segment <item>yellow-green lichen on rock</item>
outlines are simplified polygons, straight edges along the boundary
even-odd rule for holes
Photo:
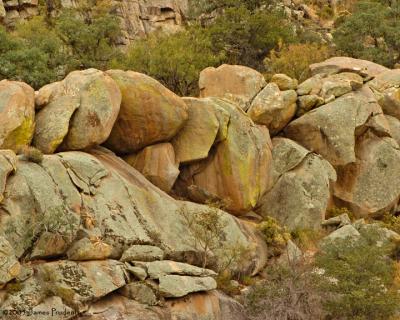
[[[34,95],[34,90],[25,83],[5,80],[0,81],[0,149],[10,149],[16,151],[22,146],[29,145],[32,139],[35,126]]]

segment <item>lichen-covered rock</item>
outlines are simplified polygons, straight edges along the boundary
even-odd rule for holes
[[[369,87],[374,91],[375,95],[385,114],[395,117],[400,120],[400,69],[395,69],[384,72],[376,76],[373,80],[368,83]]]
[[[400,145],[400,120],[397,118],[387,115],[385,117],[388,123],[390,130],[391,135],[396,142]]]
[[[319,63],[311,64],[310,69],[313,75],[318,74],[333,74],[343,72],[351,72],[356,73],[364,77],[368,78],[373,77],[383,72],[388,70],[387,68],[378,64],[369,61],[347,57],[333,57]]]
[[[112,260],[79,262],[65,261],[61,261],[50,262],[38,265],[36,269],[38,277],[42,281],[42,285],[50,292],[54,295],[60,297],[67,303],[79,309],[83,308],[87,303],[100,298],[122,287],[126,284],[125,276],[122,263]]]
[[[280,91],[278,86],[274,83],[270,83],[254,98],[247,113],[253,121],[259,124],[267,126],[271,135],[275,135],[285,127],[294,116],[297,108],[296,103],[297,95],[294,90]]]
[[[33,144],[45,153],[49,154],[59,150],[79,150],[93,147],[102,144],[108,137],[119,112],[121,100],[121,93],[116,83],[105,73],[95,69],[87,69],[87,70],[71,72],[63,81],[45,86],[39,90],[36,100],[40,109],[37,115],[36,128]]]
[[[371,134],[365,134],[360,141],[355,150],[356,156],[356,161],[338,170],[338,180],[334,187],[334,194],[341,202],[346,204],[357,216],[364,216],[382,214],[388,211],[396,205],[400,195],[400,187],[397,182],[400,178],[400,149],[398,145],[392,138],[386,137],[378,137]]]
[[[273,83],[277,84],[280,90],[284,91],[287,90],[296,90],[298,85],[298,81],[295,79],[290,78],[290,77],[285,74],[276,74],[272,76],[271,81]]]
[[[6,239],[0,235],[0,287],[13,279],[17,277],[21,270],[21,266],[16,257],[13,249]]]
[[[175,298],[182,297],[194,292],[204,291],[208,291],[213,290],[217,288],[217,283],[213,278],[209,277],[196,277],[173,275],[166,275],[159,278],[159,290],[162,296],[170,298]]]
[[[158,279],[163,276],[172,274],[176,275],[199,276],[216,276],[215,272],[211,270],[198,267],[189,264],[172,261],[166,260],[161,261],[154,261],[142,264],[147,267],[147,272],[150,278],[154,279]]]
[[[268,130],[265,126],[258,126],[236,105],[224,100],[214,99],[220,106],[230,113],[230,120],[228,128],[227,138],[216,145],[207,159],[194,163],[182,168],[179,183],[187,189],[192,186],[196,187],[198,192],[202,192],[227,202],[227,210],[239,215],[249,211],[255,207],[261,197],[267,189],[270,181],[271,159],[271,143]]]
[[[152,261],[161,260],[164,258],[164,254],[163,250],[155,246],[143,245],[134,245],[130,247],[122,254],[121,261],[127,262],[132,261],[141,261],[148,262]]]
[[[29,145],[32,139],[35,128],[34,90],[28,85],[21,82],[2,80],[0,83],[0,149],[11,149],[17,152],[22,146]]]
[[[223,64],[217,68],[211,67],[204,69],[200,74],[199,85],[201,97],[216,97],[228,99],[238,104],[243,110],[247,110],[252,100],[262,89],[267,84],[263,75],[255,70],[244,66]]]
[[[285,129],[285,135],[289,138],[294,140],[309,150],[320,154],[334,166],[341,165],[345,165],[356,161],[355,148],[357,135],[365,129],[372,127],[377,131],[387,135],[389,134],[389,129],[386,121],[379,106],[368,88],[364,88],[366,92],[353,92],[343,96],[329,103],[311,111],[290,123]]]
[[[102,260],[106,259],[110,257],[112,253],[112,247],[106,243],[105,243],[99,239],[95,239],[83,238],[73,243],[73,245],[68,249],[67,254],[68,259],[74,261],[97,260]]]
[[[332,166],[326,161],[317,155],[310,152],[296,143],[286,138],[273,138],[273,164],[274,172],[273,177],[274,181],[272,189],[267,192],[263,197],[257,210],[258,213],[264,216],[272,216],[291,230],[302,229],[319,229],[325,218],[325,214],[330,198],[330,186],[336,179],[336,173]]]
[[[183,98],[188,107],[189,119],[181,131],[173,138],[172,142],[177,158],[180,163],[186,163],[204,159],[208,157],[211,148],[217,139],[221,136],[219,140],[223,140],[229,120],[230,114],[218,105],[213,99],[207,98],[202,99],[190,98]]]
[[[182,99],[155,80],[143,74],[131,71],[112,70],[107,72],[117,83],[122,93],[122,100],[120,112],[106,145],[112,150],[116,152],[125,154],[135,152],[146,146],[160,142],[168,141],[174,137],[184,125],[188,117],[186,104]]]
[[[299,117],[303,115],[315,107],[318,107],[326,102],[325,101],[322,97],[314,94],[312,95],[305,95],[298,97],[298,108],[295,114]]]
[[[124,157],[124,160],[140,172],[151,182],[165,192],[169,192],[172,188],[180,172],[179,169],[179,163],[176,158],[175,152],[173,146],[169,143],[160,143],[146,147],[138,153]]]
[[[3,194],[5,190],[7,179],[16,169],[17,158],[14,152],[10,150],[0,150],[0,204],[4,198]]]
[[[158,300],[154,292],[151,288],[151,287],[145,284],[146,283],[137,282],[138,283],[134,282],[135,283],[130,283],[123,287],[119,292],[124,296],[137,301],[143,304],[149,305],[150,306],[157,305],[158,301]]]

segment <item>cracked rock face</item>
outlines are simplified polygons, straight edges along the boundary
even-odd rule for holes
[[[325,214],[330,197],[330,186],[336,179],[336,174],[334,168],[325,160],[321,157],[307,150],[293,141],[285,138],[273,138],[273,186],[263,197],[260,202],[260,206],[256,211],[263,216],[272,216],[291,230],[298,228],[311,229],[319,229],[325,218]]]

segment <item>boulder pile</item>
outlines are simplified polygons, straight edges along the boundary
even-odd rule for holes
[[[348,217],[338,217],[326,221],[327,211],[334,207],[347,207],[359,219],[397,212],[400,195],[400,73],[363,60],[336,57],[310,67],[314,76],[302,83],[283,74],[274,75],[269,84],[260,73],[247,67],[224,65],[218,68],[207,68],[200,75],[200,97],[179,97],[154,79],[133,71],[110,70],[105,72],[93,69],[72,72],[62,81],[46,85],[36,92],[24,83],[4,80],[0,82],[0,269],[0,314],[14,313],[15,319],[31,319],[23,309],[39,315],[52,308],[63,313],[57,319],[235,319],[246,319],[240,304],[217,290],[217,266],[222,262],[217,248],[204,249],[200,235],[208,231],[206,224],[201,231],[192,229],[194,219],[216,212],[222,221],[218,247],[247,248],[248,257],[237,272],[255,276],[265,265],[268,254],[253,221],[273,217],[290,230],[317,229],[333,224],[340,227],[335,235],[357,234],[363,226],[350,224]]]

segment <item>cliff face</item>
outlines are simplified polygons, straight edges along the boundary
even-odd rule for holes
[[[168,33],[180,30],[185,14],[188,9],[188,0],[115,0],[111,2],[110,10],[121,20],[122,37],[120,41],[121,46],[128,44],[133,40],[139,37],[142,37],[156,30],[161,30]],[[38,5],[38,0],[0,0],[0,22],[9,28],[14,25],[19,21],[28,19],[39,14]],[[60,7],[67,8],[74,8],[78,6],[79,1],[75,0],[61,0]],[[55,10],[54,0],[46,1],[49,11]]]

